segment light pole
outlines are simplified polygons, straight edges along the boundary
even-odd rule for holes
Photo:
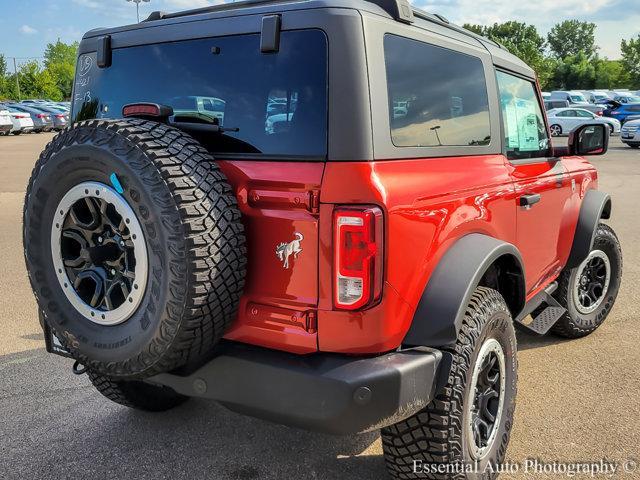
[[[140,22],[139,9],[139,4],[143,2],[150,2],[150,0],[127,0],[128,2],[132,2],[136,4],[137,19],[138,23]]]

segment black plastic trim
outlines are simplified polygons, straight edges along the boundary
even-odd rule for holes
[[[524,268],[520,253],[515,246],[480,233],[473,233],[460,238],[443,256],[428,282],[417,308],[410,328],[403,341],[403,345],[412,346],[422,345],[432,347],[450,346],[454,344],[468,304],[473,293],[489,268],[501,257],[511,256],[519,266],[521,278],[518,287],[517,307],[511,312],[515,316],[523,308],[525,299]]]
[[[281,15],[269,15],[262,18],[262,24],[260,46],[261,53],[275,53],[279,51],[281,26]]]
[[[187,377],[163,374],[150,378],[148,382],[167,386],[184,395],[212,399],[234,411],[282,424],[331,434],[350,434],[377,429],[405,419],[422,409],[432,400],[439,378],[439,365],[443,355],[440,351],[424,348],[405,350],[367,358],[330,354],[298,355],[229,342],[221,345],[219,353],[214,359]]]
[[[603,192],[591,189],[587,191],[581,205],[573,242],[566,268],[575,268],[586,258],[591,251],[600,219],[609,219],[611,214],[611,199],[609,195]]]
[[[111,36],[107,35],[98,39],[97,46],[97,58],[96,63],[99,68],[107,68],[111,66],[112,59]]]

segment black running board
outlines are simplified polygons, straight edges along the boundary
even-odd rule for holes
[[[566,309],[560,305],[552,295],[558,286],[557,282],[553,282],[544,290],[532,298],[525,306],[525,307],[515,320],[516,325],[527,332],[539,335],[545,335],[565,313]],[[546,308],[537,314],[532,320],[527,322],[532,312],[540,307],[544,307],[546,304]]]

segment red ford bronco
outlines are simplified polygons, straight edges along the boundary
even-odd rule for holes
[[[138,25],[88,32],[81,43],[73,94],[72,125],[54,138],[36,162],[23,209],[25,257],[49,351],[75,358],[74,372],[87,372],[95,387],[109,399],[131,407],[159,411],[179,405],[191,396],[213,399],[233,410],[288,425],[342,435],[382,428],[382,443],[389,471],[394,478],[458,478],[453,465],[476,464],[463,478],[493,478],[484,469],[504,459],[514,415],[517,371],[515,326],[540,334],[551,332],[571,339],[592,333],[610,313],[620,286],[622,259],[617,235],[600,220],[610,218],[611,198],[597,190],[597,171],[582,156],[606,153],[609,131],[602,125],[585,125],[571,133],[566,148],[552,146],[534,71],[496,44],[449,23],[445,18],[412,8],[406,0],[280,0],[242,2],[172,14],[157,12]]]

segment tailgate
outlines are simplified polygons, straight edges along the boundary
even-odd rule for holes
[[[225,338],[297,353],[309,353],[317,350],[316,313],[318,297],[318,202],[324,162],[219,161],[220,166],[236,192],[246,232],[248,257],[246,283],[237,318]]]

